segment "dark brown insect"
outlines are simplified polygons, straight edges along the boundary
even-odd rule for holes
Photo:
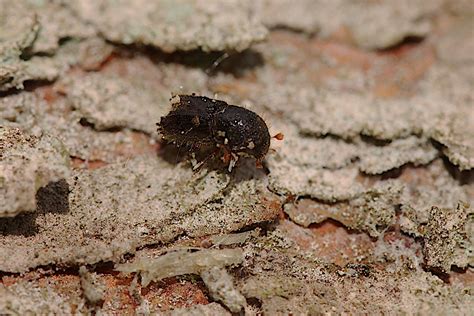
[[[186,146],[190,148],[200,148],[204,146],[217,148],[218,151],[223,151],[223,161],[229,165],[230,172],[240,156],[251,156],[257,160],[257,166],[261,166],[261,163],[269,149],[271,138],[266,124],[262,118],[255,113],[242,107],[230,105],[225,102],[201,96],[189,95],[178,95],[171,98],[172,110],[157,123],[159,131],[162,135],[163,139],[179,146]],[[275,138],[282,139],[283,135],[278,133]]]

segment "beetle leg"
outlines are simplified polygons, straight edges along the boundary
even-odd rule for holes
[[[199,171],[204,164],[210,159],[216,156],[216,155],[219,151],[219,148],[218,148],[202,160],[203,161],[198,162],[192,166],[192,170],[195,171]]]
[[[223,160],[224,164],[229,164],[230,160],[231,162],[232,157],[231,153],[226,147],[222,146],[224,153],[222,157],[222,162]]]
[[[233,168],[236,164],[238,160],[239,157],[233,153],[230,153],[231,158],[230,159],[228,169],[229,172],[231,172]]]

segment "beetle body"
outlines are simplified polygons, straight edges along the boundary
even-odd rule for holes
[[[250,156],[256,158],[258,163],[262,161],[269,149],[271,138],[266,124],[263,119],[254,112],[239,106],[230,105],[225,102],[201,96],[187,95],[179,95],[172,98],[172,109],[169,114],[161,118],[158,128],[164,139],[179,146],[188,146],[192,147],[211,146],[221,148],[224,152],[224,161],[229,162],[229,170],[239,156]]]

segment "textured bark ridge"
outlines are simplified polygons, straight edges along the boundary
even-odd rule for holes
[[[0,314],[226,315],[373,314],[433,314],[468,315],[474,308],[472,293],[474,229],[474,62],[472,33],[474,17],[472,1],[258,0],[56,1],[0,0],[0,247]],[[155,126],[173,107],[173,97],[194,95],[238,105],[240,113],[258,113],[268,130],[259,155],[243,128],[232,129],[232,139],[244,148],[229,173],[227,156],[221,154],[207,160],[204,153],[165,143]],[[210,147],[226,144],[226,136],[216,130]],[[215,126],[238,126],[234,113]],[[284,141],[271,140],[267,151],[267,136],[284,134]],[[246,154],[262,160],[260,169]]]

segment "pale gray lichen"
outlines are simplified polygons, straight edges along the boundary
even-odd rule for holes
[[[246,307],[247,303],[244,296],[236,289],[234,285],[234,281],[231,275],[223,268],[214,266],[209,269],[204,271],[200,274],[202,279],[206,285],[212,298],[217,301],[222,302],[230,311],[234,313],[238,313],[242,311]]]
[[[443,34],[441,38],[437,40],[435,44],[438,57],[446,64],[457,65],[464,68],[466,64],[474,64],[474,58],[471,53],[474,49],[474,40],[472,40],[472,29],[474,28],[473,11],[470,16],[468,13],[464,18],[459,21],[454,22],[454,26],[449,30],[447,34]],[[470,10],[473,10],[471,3],[466,6],[461,14],[464,14]],[[446,5],[458,4],[462,1],[447,2]],[[455,51],[452,47],[456,47]]]
[[[36,94],[30,93],[23,93],[0,98],[0,124],[6,126],[20,128],[32,135],[39,136],[46,134],[53,136],[61,140],[71,156],[77,157],[86,160],[99,160],[110,162],[121,160],[117,155],[117,151],[121,148],[125,151],[132,146],[135,140],[130,130],[126,130],[114,132],[104,131],[99,133],[87,126],[81,125],[81,114],[75,111],[71,111],[70,106],[65,100],[61,99],[55,104],[55,111],[44,111],[48,106],[45,101],[39,98]]]
[[[142,286],[146,286],[152,281],[158,281],[165,278],[188,274],[199,274],[214,267],[224,267],[239,264],[243,259],[243,253],[241,249],[224,249],[220,250],[212,249],[205,249],[195,252],[189,252],[185,250],[180,250],[168,253],[157,258],[139,258],[130,263],[118,264],[115,270],[126,273],[131,273],[135,272],[140,274]]]
[[[55,182],[68,177],[70,173],[69,166],[69,156],[64,146],[58,139],[45,135],[38,137],[28,135],[24,133],[19,129],[0,126],[0,217],[11,217],[23,212],[35,210],[37,201],[36,196],[38,190],[51,182]]]
[[[381,146],[377,149],[370,150],[370,147],[359,148],[364,157],[360,155],[362,168],[368,168],[367,173],[381,173],[410,162],[417,164],[426,164],[436,156],[436,152],[429,140],[433,139],[446,146],[442,151],[451,161],[462,169],[471,169],[473,156],[471,140],[474,139],[470,122],[474,120],[472,101],[474,95],[469,87],[472,86],[473,79],[469,72],[450,73],[449,68],[442,67],[431,71],[419,86],[420,93],[405,99],[398,98],[390,100],[376,99],[365,92],[346,92],[316,89],[306,85],[291,76],[286,83],[276,83],[271,75],[265,72],[259,73],[266,82],[264,86],[268,88],[262,97],[255,96],[271,111],[282,113],[296,126],[297,132],[292,131],[293,127],[284,126],[283,132],[290,130],[289,137],[300,134],[310,138],[319,139],[323,137],[341,138],[349,142],[358,143],[361,137],[368,137],[372,141],[392,142],[392,146],[404,144],[405,151],[391,150],[389,146]],[[364,166],[363,158],[367,159],[370,152],[374,154],[387,154],[391,158],[374,161],[371,167]],[[343,160],[347,155],[348,146],[337,146],[342,150],[341,155],[335,155]],[[420,143],[425,141],[422,147],[415,150],[417,137]],[[405,146],[414,141],[411,149]],[[298,142],[308,141],[296,138]],[[337,142],[325,141],[337,145]],[[411,157],[415,151],[417,157]]]
[[[391,140],[399,138],[405,138],[412,135],[419,136],[424,133],[428,133],[429,129],[435,122],[435,118],[456,111],[452,108],[447,108],[443,105],[448,101],[438,95],[389,100],[377,99],[365,92],[343,92],[330,89],[325,90],[303,85],[298,79],[292,80],[283,84],[275,83],[269,74],[262,73],[262,80],[267,81],[268,93],[265,93],[261,103],[266,104],[270,111],[281,111],[296,125],[300,133],[312,137],[333,136],[347,140],[358,139],[361,135],[380,140]],[[301,86],[296,90],[295,85]]]
[[[127,158],[127,152],[132,152],[138,137],[131,129],[146,132],[153,137],[152,144],[158,137],[155,124],[170,109],[169,100],[171,92],[188,93],[199,91],[206,93],[206,76],[203,70],[190,70],[180,65],[166,64],[155,65],[148,58],[137,58],[127,66],[128,76],[117,79],[117,70],[111,69],[105,74],[92,74],[85,77],[65,76],[52,88],[53,95],[66,93],[67,98],[58,95],[50,111],[44,111],[49,105],[35,93],[25,93],[10,95],[0,99],[0,124],[21,128],[35,135],[46,133],[58,137],[65,145],[72,156],[86,160],[99,160],[107,162],[113,162]],[[104,42],[88,40],[80,42],[71,42],[62,46],[56,57],[68,64],[78,63],[91,66],[103,59],[90,56],[87,48],[94,49],[102,46]],[[144,77],[143,67],[153,69]],[[86,125],[87,121],[98,124],[92,127]],[[135,105],[131,111],[130,104]],[[106,52],[111,47],[106,46]],[[119,131],[112,130],[119,127]]]
[[[246,279],[246,283],[241,283],[240,288],[243,294],[248,298],[257,298],[262,304],[262,312],[269,315],[281,315],[290,313],[307,314],[321,313],[335,305],[336,295],[335,290],[330,288],[326,283],[327,281],[319,279],[319,282],[312,282],[308,280],[300,280],[296,277],[288,276],[279,276],[272,273],[264,273],[265,277],[261,278],[257,275]],[[328,303],[333,299],[334,303]],[[310,293],[314,295],[306,295]]]
[[[425,37],[431,31],[431,26],[430,15],[433,15],[442,5],[442,1],[438,0],[428,1],[430,2],[404,0],[395,2],[388,0],[367,4],[367,1],[345,1],[345,4],[352,3],[353,5],[348,8],[343,22],[349,29],[355,41],[359,46],[370,49],[388,48],[401,42],[408,37]]]
[[[354,167],[334,170],[322,169],[315,169],[310,166],[303,167],[292,165],[284,160],[276,165],[270,165],[269,186],[271,190],[280,194],[290,194],[298,196],[309,196],[313,198],[327,202],[333,202],[352,199],[363,192],[363,186],[357,180],[359,173],[358,169]]]
[[[13,88],[22,89],[24,81],[31,80],[45,80],[50,81],[54,80],[70,66],[61,58],[55,58],[44,54],[53,54],[60,48],[59,41],[68,38],[84,39],[94,35],[95,31],[92,27],[80,22],[65,5],[58,2],[42,2],[22,0],[13,2],[2,0],[0,6],[5,9],[0,15],[0,91],[7,90]]]
[[[13,60],[18,60],[22,52],[32,45],[40,28],[39,24],[33,12],[28,12],[22,8],[22,1],[11,2],[7,0],[2,0],[0,4],[3,9],[0,18],[0,44],[0,61],[3,63]]]
[[[68,6],[68,2],[58,1],[45,1],[23,0],[17,1],[23,4],[26,11],[34,14],[40,26],[38,35],[31,48],[30,53],[46,53],[53,54],[60,46],[60,41],[66,39],[84,39],[96,36],[96,30],[76,16]]]
[[[21,54],[31,46],[37,36],[40,26],[33,12],[28,12],[22,9],[21,2],[2,0],[0,6],[5,9],[0,14],[0,91],[15,87],[22,87],[22,83],[25,79],[21,78],[23,70],[28,66],[24,61],[20,59]]]
[[[72,65],[79,64],[86,69],[97,68],[100,64],[111,52],[110,46],[106,45],[98,33],[108,40],[126,44],[143,44],[152,45],[165,51],[202,49],[206,51],[215,50],[234,50],[241,51],[250,47],[252,43],[263,40],[267,32],[264,26],[250,14],[249,4],[247,10],[242,9],[237,1],[223,3],[218,1],[205,3],[184,1],[180,3],[166,0],[156,2],[134,1],[132,9],[129,2],[111,2],[77,1],[72,3],[49,1],[43,2],[23,0],[10,3],[4,0],[0,4],[7,9],[0,16],[0,91],[16,88],[21,90],[25,81],[32,80],[55,80]],[[221,12],[232,12],[231,16]],[[75,51],[71,52],[71,47],[76,47]],[[131,12],[136,15],[130,17]]]
[[[29,40],[27,45],[16,46],[19,49],[24,50],[28,49],[28,54],[44,53],[52,54],[60,47],[60,40],[74,38],[83,39],[96,35],[95,29],[78,19],[68,8],[67,4],[56,1],[44,1],[20,0],[12,2],[6,0],[2,0],[0,3],[5,10],[0,17],[0,25],[3,25],[0,39],[7,35],[11,39],[18,41],[22,38],[21,34],[28,35]],[[25,33],[24,25],[32,24],[32,21],[35,26]],[[14,32],[14,34],[9,34],[9,32]]]
[[[275,144],[276,149],[276,153],[270,153],[267,158],[270,168],[274,169],[278,168],[280,162],[286,162],[294,166],[309,167],[312,169],[320,169],[335,170],[344,168],[353,164],[360,154],[360,149],[358,144],[340,139],[328,137],[326,138],[319,138],[298,134],[297,129],[292,125],[283,126],[278,122],[274,128],[278,130],[279,128],[284,132],[285,138],[281,144]]]
[[[353,144],[337,139],[318,139],[310,137],[301,137],[292,125],[288,125],[282,130],[285,135],[284,145],[277,148],[276,153],[268,155],[267,160],[270,171],[269,178],[269,185],[270,189],[281,194],[292,194],[298,196],[309,196],[323,201],[332,202],[343,200],[348,200],[363,192],[363,187],[357,180],[359,171],[353,163],[358,154],[358,148]]]
[[[380,269],[380,262],[372,263],[351,263],[342,267],[333,263],[323,264],[318,260],[313,251],[306,251],[293,244],[289,247],[281,247],[273,241],[274,236],[268,235],[245,247],[245,259],[242,264],[245,275],[237,280],[237,287],[247,299],[257,299],[261,304],[261,312],[272,315],[292,313],[303,314],[350,313],[355,310],[371,313],[397,312],[403,314],[409,314],[421,311],[432,314],[443,306],[442,312],[463,315],[472,309],[474,303],[469,285],[454,285],[446,284],[436,276],[423,270],[419,265],[408,269],[409,264],[421,264],[421,260],[415,261],[402,255],[399,262],[400,266],[398,270]]]
[[[295,6],[291,0],[260,0],[258,1],[254,1],[254,8],[258,13],[263,24],[270,28],[286,27],[286,28],[303,31],[310,34],[316,34],[322,27],[320,19],[316,17],[318,11],[324,11],[328,6],[313,0],[300,0],[299,5]]]
[[[400,273],[390,273],[378,270],[372,265],[360,265],[361,271],[368,273],[368,277],[357,273],[351,273],[352,268],[316,268],[314,263],[293,260],[293,264],[300,266],[304,264],[313,266],[316,271],[313,277],[309,274],[297,274],[290,272],[287,268],[270,271],[254,273],[240,283],[241,292],[248,298],[257,298],[262,304],[263,313],[271,315],[292,313],[301,314],[351,313],[355,310],[373,313],[396,312],[402,314],[409,314],[418,312],[431,313],[441,312],[441,314],[450,313],[461,315],[467,314],[474,305],[470,291],[468,287],[458,287],[445,285],[438,278],[424,271],[404,271]]]
[[[163,0],[150,2],[143,0],[130,2],[126,1],[104,1],[100,2],[87,0],[75,2],[71,5],[79,16],[93,25],[99,30],[101,35],[111,41],[126,44],[140,44],[151,45],[167,52],[182,50],[202,49],[207,51],[233,49],[241,51],[247,48],[253,43],[263,40],[267,33],[265,27],[249,13],[252,8],[238,1],[175,1]]]
[[[341,314],[434,313],[467,314],[473,309],[472,290],[457,280],[470,275],[452,270],[450,285],[423,269],[448,270],[454,266],[468,267],[472,258],[472,222],[469,209],[456,209],[457,201],[472,201],[472,172],[458,170],[472,170],[473,71],[465,24],[437,37],[460,15],[469,17],[473,8],[466,3],[443,3],[455,16],[439,10],[440,1],[301,1],[298,5],[290,1],[248,1],[238,8],[237,2],[116,2],[102,2],[107,12],[75,10],[85,3],[97,9],[97,2],[28,1],[39,10],[3,10],[0,21],[10,21],[0,31],[2,58],[8,61],[0,65],[0,89],[20,88],[25,80],[61,78],[57,85],[35,88],[33,93],[23,92],[0,98],[0,125],[18,128],[39,138],[46,134],[59,137],[73,156],[113,163],[98,170],[78,171],[65,182],[55,183],[39,191],[37,212],[0,220],[0,271],[22,272],[43,265],[70,267],[102,261],[122,262],[124,253],[136,253],[137,260],[154,260],[144,254],[207,238],[217,246],[240,243],[245,249],[243,259],[233,274],[237,290],[254,302],[255,313],[278,314]],[[98,102],[80,104],[88,94],[104,94],[112,99],[142,107],[143,95],[156,95],[155,104],[164,112],[170,92],[211,95],[209,89],[220,94],[218,98],[250,102],[276,132],[282,132],[287,136],[275,153],[267,155],[269,177],[246,164],[237,167],[235,177],[213,172],[193,174],[186,166],[169,164],[159,154],[129,150],[138,138],[153,142],[153,125],[159,117],[145,123],[146,110],[126,117],[127,107],[98,97]],[[263,64],[241,77],[219,72],[210,78],[191,58],[212,55],[178,52],[183,49],[243,49],[258,40],[254,30],[244,31],[251,24],[293,28],[324,37],[334,35],[344,43],[324,42],[288,31],[276,31],[265,44],[252,47],[254,56],[263,55]],[[24,276],[8,276],[8,293],[0,285],[0,315],[6,300],[9,311],[66,314],[75,312],[61,307],[66,296],[43,278],[10,284]],[[270,226],[265,237],[243,233],[225,238],[232,232],[276,218],[281,204],[268,190],[268,185],[273,192],[297,198],[298,210],[285,209],[291,220],[305,227],[332,218],[349,227],[379,238],[374,251],[361,248],[373,246],[368,236],[344,231],[340,226],[333,235],[324,224],[307,229],[282,219],[275,230]],[[321,264],[323,254],[315,250],[344,233],[368,242],[342,259],[350,265]],[[375,87],[374,72],[403,64],[394,80],[415,95],[387,100],[374,98],[369,90]],[[431,20],[439,22],[429,41],[378,54],[350,47],[345,38],[370,49],[396,45],[409,35],[426,37]],[[430,63],[433,45],[442,61],[437,60],[418,84],[404,71],[407,54],[411,63],[429,50],[416,73]],[[77,276],[54,274],[53,278],[77,281],[69,303],[76,313],[86,313]],[[178,314],[227,314],[221,305],[217,303],[174,311]],[[143,300],[137,312],[163,313],[156,301]],[[126,96],[118,98],[101,88],[119,80]],[[145,43],[175,54],[143,53],[131,46]],[[152,33],[165,29],[188,36],[196,24],[199,35],[191,39]],[[108,41],[132,44],[103,64],[114,48]],[[117,164],[126,150],[143,157]],[[102,74],[87,76],[79,68],[64,75],[70,64]],[[352,57],[348,69],[332,53]],[[97,314],[123,301],[105,296],[111,305],[97,309]],[[248,55],[236,55],[228,60],[240,64]],[[445,155],[455,166],[441,160],[430,161],[439,154]],[[300,233],[291,244],[288,226]],[[425,242],[426,265],[422,265],[421,241]],[[224,31],[238,19],[236,33]],[[412,237],[401,234],[396,230],[383,234],[392,225]],[[321,78],[328,72],[337,72],[336,78]],[[361,58],[352,69],[354,52]],[[88,29],[102,34],[87,37]],[[46,19],[55,7],[59,14]],[[450,56],[448,51],[455,46],[460,48]],[[166,3],[161,13],[153,9]],[[324,244],[320,243],[319,233],[325,234]],[[103,104],[107,106],[103,112],[95,112]],[[139,20],[150,11],[153,16]],[[456,229],[445,230],[451,222]],[[203,16],[211,18],[200,25]],[[130,132],[130,128],[149,134]],[[42,269],[32,272],[42,276]],[[446,235],[453,239],[437,238]]]
[[[70,315],[74,313],[71,306],[73,302],[79,308],[75,312],[85,312],[80,305],[83,304],[82,300],[69,301],[62,296],[58,291],[49,286],[47,287],[40,286],[34,282],[23,281],[7,286],[0,284],[0,314],[5,315],[26,315],[45,314]]]
[[[401,139],[397,139],[380,145],[370,139],[366,141],[356,138],[350,141],[345,141],[341,139],[328,137],[324,138],[319,138],[301,135],[296,134],[289,125],[285,130],[285,145],[278,149],[276,154],[269,157],[271,167],[278,168],[280,161],[286,161],[296,166],[300,166],[303,168],[311,167],[313,169],[327,169],[331,170],[342,169],[351,166],[357,166],[360,171],[367,174],[380,174],[403,166],[411,162],[415,166],[428,164],[438,156],[438,152],[428,139],[413,136]]]
[[[328,219],[333,219],[352,229],[364,231],[373,237],[379,237],[394,221],[396,208],[399,205],[402,188],[397,182],[391,183],[383,183],[370,188],[346,201],[329,204],[319,202],[315,202],[307,204],[304,200],[295,206],[289,205],[285,205],[285,211],[294,222],[306,227],[314,223],[321,223]]]
[[[474,265],[474,213],[470,206],[461,202],[456,208],[444,208],[432,207],[427,225],[423,228],[424,232],[423,237],[424,240],[423,251],[426,266],[432,269],[439,269],[447,274],[453,265],[462,268]]]
[[[389,144],[384,146],[375,146],[371,145],[365,146],[365,150],[361,148],[360,161],[359,167],[361,171],[367,174],[380,174],[393,169],[398,168],[408,163],[412,163],[414,166],[425,165],[431,162],[439,155],[437,150],[432,145],[429,140],[415,137],[409,137],[405,139],[398,139],[393,141]]]
[[[264,0],[256,2],[256,9],[265,25],[272,27],[285,27],[303,31],[311,34],[316,33],[321,37],[328,37],[346,28],[352,36],[355,43],[359,46],[370,49],[378,49],[391,47],[401,42],[408,37],[425,37],[431,30],[430,16],[438,11],[444,2],[440,1],[413,1],[407,0],[394,2],[389,0],[381,1],[363,1],[341,0],[326,1],[322,0],[302,0],[297,7],[291,0]]]
[[[0,87],[0,91],[14,88],[23,90],[25,81],[54,81],[67,71],[73,65],[79,64],[84,67],[96,67],[111,53],[111,47],[101,41],[101,54],[95,54],[92,56],[86,51],[89,49],[94,49],[97,43],[92,44],[92,40],[86,40],[79,42],[74,42],[68,43],[60,47],[54,58],[43,56],[33,56],[26,61],[20,60],[14,63],[8,63],[0,64],[0,83],[5,82]]]
[[[105,291],[105,287],[103,284],[99,284],[97,280],[97,274],[89,272],[85,266],[81,266],[79,269],[81,288],[87,301],[93,305],[97,304],[104,300]]]
[[[246,177],[234,183],[227,174],[204,170],[197,174],[180,165],[174,166],[153,156],[142,156],[123,163],[112,164],[97,170],[76,171],[68,180],[68,190],[59,197],[66,200],[67,209],[57,210],[55,204],[59,196],[53,192],[46,192],[41,196],[43,208],[35,217],[34,225],[38,231],[34,238],[42,242],[31,243],[27,237],[18,232],[30,218],[18,218],[16,224],[1,228],[3,232],[0,236],[0,251],[4,256],[5,260],[0,261],[0,270],[18,272],[42,265],[51,264],[62,266],[74,264],[91,264],[101,261],[118,261],[124,254],[134,252],[137,247],[152,244],[169,242],[181,234],[197,237],[219,233],[228,233],[259,222],[272,220],[278,214],[279,208],[266,207],[265,200],[271,198],[264,190],[265,185],[262,181]],[[77,234],[77,227],[81,227],[81,234]]]
[[[474,106],[473,110],[463,115],[457,114],[447,118],[434,127],[431,133],[432,138],[444,146],[443,151],[450,161],[462,170],[469,170],[474,168]]]
[[[90,37],[85,39],[73,38],[62,44],[57,50],[56,53],[52,59],[56,61],[62,66],[62,75],[69,66],[76,65],[85,70],[98,70],[105,61],[111,56],[114,51],[115,47],[99,37]]]
[[[246,242],[254,236],[258,235],[260,229],[255,229],[255,230],[238,233],[229,234],[221,235],[217,235],[211,236],[210,240],[213,247],[227,246],[232,245],[240,245]]]
[[[460,200],[472,204],[474,201],[468,190],[469,185],[464,185],[457,180],[453,178],[443,165],[442,161],[438,159],[431,164],[425,167],[425,170],[413,170],[407,172],[414,172],[414,176],[411,176],[412,180],[404,184],[404,189],[401,201],[400,227],[403,232],[419,237],[422,236],[421,228],[427,224],[430,217],[431,207],[454,209],[458,204]],[[419,176],[415,172],[420,172]]]
[[[159,313],[165,316],[213,316],[217,315],[224,316],[231,316],[232,314],[221,305],[217,303],[210,303],[205,305],[195,305],[190,307],[184,308],[179,308],[168,311],[161,312]]]
[[[436,116],[452,111],[452,109],[444,109],[442,100],[428,100],[420,97],[404,100],[377,100],[370,96],[357,93],[337,93],[333,91],[320,91],[314,90],[295,94],[290,98],[296,98],[291,102],[299,104],[298,109],[292,112],[291,117],[303,133],[317,136],[334,135],[347,139],[353,139],[361,135],[372,137],[379,140],[389,140],[407,137],[411,135],[419,135],[428,131]]]
[[[106,76],[99,74],[91,74],[73,81],[67,89],[67,96],[73,107],[78,110],[81,116],[94,125],[94,128],[98,130],[104,130],[127,127],[132,129],[139,130],[152,134],[156,131],[156,120],[165,115],[169,111],[169,106],[167,100],[169,97],[165,91],[157,91],[140,84],[140,79],[133,82],[110,76]]]

